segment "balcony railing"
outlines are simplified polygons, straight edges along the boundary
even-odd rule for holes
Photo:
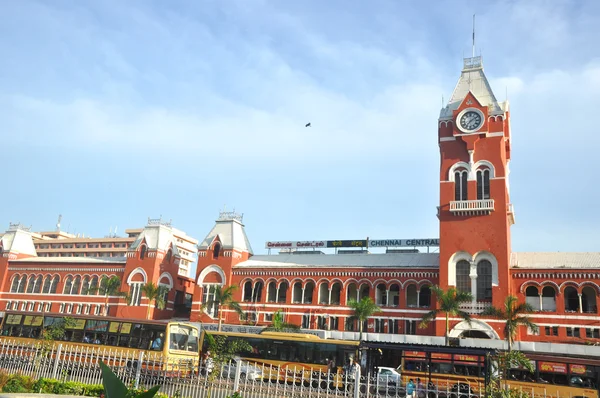
[[[455,215],[461,216],[468,215],[479,215],[490,214],[494,209],[494,199],[484,199],[482,200],[474,200],[452,201],[450,203],[450,212]]]
[[[515,216],[513,204],[508,204],[507,207],[507,214],[509,218],[510,225],[513,225],[515,222]]]
[[[465,311],[469,314],[479,314],[483,312],[487,308],[491,307],[491,303],[489,302],[474,302],[470,303],[464,303],[460,305],[461,310]]]

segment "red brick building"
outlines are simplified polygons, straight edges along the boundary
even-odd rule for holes
[[[312,329],[323,329],[330,336],[356,338],[357,325],[350,321],[351,312],[346,304],[349,299],[370,296],[383,310],[366,323],[367,339],[403,342],[439,342],[445,331],[445,322],[440,318],[426,329],[418,329],[418,320],[435,305],[429,286],[454,287],[471,292],[474,300],[463,307],[477,318],[471,325],[451,318],[451,337],[462,337],[466,343],[477,345],[480,339],[496,340],[501,345],[503,321],[483,318],[478,315],[490,305],[501,307],[507,295],[512,294],[534,306],[533,318],[540,327],[539,335],[520,329],[518,339],[525,342],[549,342],[575,344],[600,344],[600,318],[597,304],[600,291],[600,253],[513,253],[511,249],[510,226],[516,221],[509,190],[509,167],[511,156],[510,111],[508,101],[498,102],[484,73],[480,56],[466,59],[457,85],[448,103],[440,112],[438,138],[440,153],[440,202],[438,213],[440,227],[439,252],[429,253],[392,249],[396,246],[411,246],[410,242],[376,241],[378,247],[387,246],[386,253],[371,253],[374,242],[357,241],[354,250],[325,254],[323,248],[332,242],[274,242],[271,246],[285,249],[274,255],[254,255],[243,228],[241,216],[223,213],[200,246],[191,320],[216,323],[214,308],[202,311],[200,307],[212,294],[211,287],[220,284],[240,286],[236,296],[247,312],[247,319],[240,320],[237,314],[225,308],[223,316],[226,324],[268,325],[274,313],[282,308],[288,321]],[[414,246],[434,245],[412,242]]]
[[[440,168],[439,239],[273,242],[266,246],[280,251],[272,255],[254,255],[239,214],[221,213],[213,228],[200,244],[161,220],[150,220],[145,228],[132,231],[128,237],[93,239],[31,232],[19,225],[13,225],[0,239],[0,311],[8,309],[42,310],[61,313],[103,313],[108,304],[110,314],[130,318],[145,318],[149,301],[140,294],[140,285],[150,281],[170,287],[166,310],[151,309],[151,318],[166,318],[189,315],[192,321],[216,323],[215,308],[201,308],[212,296],[216,285],[237,285],[236,298],[247,312],[245,320],[225,307],[222,315],[227,325],[269,325],[276,310],[282,309],[288,321],[333,337],[356,339],[358,328],[347,305],[348,300],[369,296],[383,309],[366,323],[367,340],[432,343],[442,343],[446,323],[440,318],[425,329],[417,328],[421,317],[436,306],[429,286],[453,287],[472,292],[473,301],[463,307],[477,318],[471,325],[452,318],[450,337],[462,338],[460,344],[501,346],[503,321],[478,316],[489,305],[500,307],[507,295],[512,294],[534,306],[533,320],[541,327],[538,335],[520,329],[518,337],[525,349],[537,349],[542,342],[567,343],[563,352],[572,352],[584,344],[600,344],[600,316],[598,312],[598,296],[600,292],[600,253],[515,253],[511,250],[510,227],[516,221],[509,190],[509,167],[511,156],[510,110],[508,102],[498,102],[485,76],[480,57],[466,59],[455,90],[439,116],[438,143],[440,150]],[[130,304],[121,298],[89,294],[104,276],[118,275],[122,282],[122,289],[132,296]],[[188,278],[180,262],[196,251],[198,256],[197,272],[193,279]]]
[[[143,319],[147,318],[148,300],[141,294],[140,287],[145,283],[150,282],[168,287],[166,309],[160,310],[151,305],[150,317],[154,319],[170,318],[176,316],[188,316],[194,280],[186,276],[187,266],[181,266],[181,260],[190,258],[187,248],[194,251],[197,241],[159,219],[149,220],[146,228],[131,230],[128,237],[111,236],[95,239],[73,236],[58,230],[52,233],[34,233],[19,224],[13,224],[0,238],[0,310],[16,310],[41,311],[68,314],[92,314],[99,315],[107,313],[112,316]],[[101,295],[98,289],[105,279],[116,275],[121,281],[121,291],[131,295],[129,304],[123,297]]]

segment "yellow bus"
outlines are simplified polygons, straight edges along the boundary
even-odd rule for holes
[[[449,394],[451,398],[467,397],[471,395],[483,396],[486,388],[486,375],[489,379],[489,350],[450,347],[430,347],[411,345],[397,345],[382,343],[367,343],[370,366],[384,365],[397,367],[402,376],[403,385],[411,379],[416,382],[417,378],[434,393],[427,394],[431,397],[436,395],[445,396]],[[559,356],[548,354],[526,354],[535,371],[531,373],[523,369],[511,369],[505,384],[510,388],[520,390],[535,398],[583,397],[590,398],[599,398],[600,374],[600,360]]]
[[[34,345],[42,340],[43,330],[61,324],[65,334],[60,338],[51,342],[53,352],[57,352],[58,344],[62,345],[61,356],[67,356],[71,352],[85,350],[99,352],[111,350],[110,362],[115,365],[136,368],[139,358],[143,352],[143,367],[155,370],[170,370],[197,369],[199,357],[199,330],[196,326],[178,322],[141,320],[131,320],[109,317],[82,315],[68,315],[45,313],[7,311],[1,325],[0,344],[5,350],[11,347]]]
[[[206,333],[216,336],[224,336],[228,339],[237,339],[247,341],[252,348],[252,352],[240,353],[241,359],[260,369],[264,380],[283,382],[333,388],[343,388],[344,367],[351,359],[356,357],[360,342],[326,339],[322,339],[318,336],[304,333],[262,332],[258,334],[207,331],[203,330],[201,336],[201,347],[204,355],[208,349],[205,337]]]

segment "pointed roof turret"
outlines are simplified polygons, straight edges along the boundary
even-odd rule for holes
[[[499,103],[496,98],[485,75],[481,56],[464,59],[463,68],[459,80],[447,105],[440,111],[440,119],[447,119],[452,118],[454,110],[458,109],[460,105],[470,91],[480,104],[489,108],[489,115],[501,115],[508,110],[508,101]]]
[[[223,249],[232,249],[241,252],[246,252],[253,256],[253,252],[249,241],[242,223],[244,215],[234,212],[219,212],[219,218],[216,220],[215,225],[203,241],[198,246],[199,250],[207,250],[218,237]]]
[[[0,245],[2,253],[12,253],[13,255],[26,257],[33,256],[38,257],[33,242],[32,234],[29,227],[24,227],[21,223],[13,224],[11,223],[8,230],[0,237]]]
[[[127,250],[132,251],[136,251],[143,241],[147,246],[148,250],[157,250],[166,251],[171,248],[174,256],[180,256],[180,254],[175,243],[176,240],[173,233],[174,228],[172,226],[170,221],[165,221],[161,219],[151,219],[149,218],[146,226]]]

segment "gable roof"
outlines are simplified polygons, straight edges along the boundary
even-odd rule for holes
[[[595,268],[600,269],[600,252],[514,252],[511,256],[511,268],[543,269],[578,269]]]
[[[245,232],[244,226],[238,219],[230,218],[219,218],[212,229],[205,238],[197,247],[201,250],[205,250],[209,248],[217,236],[221,243],[223,249],[233,249],[242,252],[248,252],[251,256],[253,253],[249,240]]]
[[[128,249],[130,251],[135,251],[145,240],[148,250],[158,250],[167,251],[171,245],[173,255],[180,256],[174,237],[172,228],[164,225],[147,225]]]
[[[330,255],[316,254],[294,254],[262,255],[253,256],[249,259],[234,266],[234,268],[273,268],[271,267],[290,268],[322,267],[327,268],[334,267],[381,268],[385,267],[390,268],[400,267],[405,268],[439,268],[439,253],[386,253],[384,254],[334,254]]]
[[[499,104],[484,73],[481,57],[464,58],[464,66],[456,86],[448,103],[440,112],[440,119],[451,118],[454,110],[458,109],[462,102],[470,91],[477,100],[483,106],[488,106],[490,115],[503,114],[508,108],[508,100]]]
[[[32,256],[37,256],[31,233],[27,231],[20,229],[15,229],[5,232],[1,237],[0,235],[0,240],[2,244],[3,252],[12,252],[16,254],[24,254]]]

